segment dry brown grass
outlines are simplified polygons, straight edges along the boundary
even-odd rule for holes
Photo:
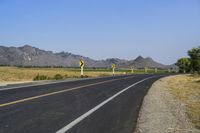
[[[185,104],[186,108],[186,112],[188,117],[194,125],[196,128],[200,129],[200,76],[188,75],[177,75],[179,76],[174,76],[168,79],[168,82],[167,80],[170,90],[170,92],[179,100],[183,103]]]
[[[40,75],[44,75],[50,77],[50,78],[56,76],[54,75],[59,74],[65,77],[70,78],[76,78],[80,77],[80,73],[79,71],[75,71],[63,68],[26,68],[8,67],[0,67],[0,83],[8,82],[19,81],[32,81],[35,76],[39,74]],[[98,72],[92,71],[87,71],[83,73],[85,74],[83,75],[88,75],[86,76],[90,77],[107,76],[112,75],[112,72],[96,71]],[[122,74],[122,72],[116,72],[116,74]]]

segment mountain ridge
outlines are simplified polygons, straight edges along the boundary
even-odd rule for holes
[[[82,59],[85,61],[87,67],[110,67],[112,63],[114,63],[120,68],[129,68],[134,65],[134,68],[142,68],[146,67],[153,68],[163,68],[161,69],[168,68],[172,68],[176,66],[172,65],[165,65],[161,63],[155,62],[152,58],[148,57],[145,58],[140,55],[135,59],[131,60],[122,59],[116,58],[110,58],[103,60],[97,60],[87,57],[63,51],[61,52],[55,53],[51,51],[47,51],[34,47],[30,45],[23,45],[25,46],[17,47],[12,47],[14,46],[8,47],[4,46],[0,46],[0,65],[22,66],[51,66],[56,67],[54,66],[73,67],[78,67],[79,65],[79,60]]]

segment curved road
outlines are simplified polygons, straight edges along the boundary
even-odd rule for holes
[[[133,75],[110,77],[91,79],[81,80],[66,82],[61,82],[43,85],[20,87],[0,90],[0,132],[3,133],[60,133],[66,132],[67,133],[132,133],[135,127],[138,114],[143,98],[152,84],[153,82],[166,75],[152,75]]]

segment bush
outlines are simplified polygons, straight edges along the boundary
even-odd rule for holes
[[[88,75],[84,75],[83,78],[89,78],[89,76]]]
[[[66,74],[65,73],[64,78],[69,78],[68,74]]]
[[[64,77],[62,75],[58,74],[57,73],[54,77],[54,79],[59,80],[59,79],[63,79]]]
[[[191,62],[191,67],[193,72],[196,73],[200,74],[200,46],[196,48],[194,48],[188,51],[188,55],[190,56]]]
[[[179,72],[183,73],[187,73],[191,71],[191,59],[189,58],[180,58],[177,62],[176,64],[179,68]]]
[[[47,80],[48,78],[48,77],[44,75],[39,75],[39,73],[36,77],[35,76],[33,80],[35,81],[38,80]]]

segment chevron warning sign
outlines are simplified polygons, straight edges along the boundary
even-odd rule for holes
[[[112,68],[116,68],[116,64],[112,64]]]
[[[85,64],[83,60],[82,61],[81,59],[79,63],[80,67],[84,67]]]

